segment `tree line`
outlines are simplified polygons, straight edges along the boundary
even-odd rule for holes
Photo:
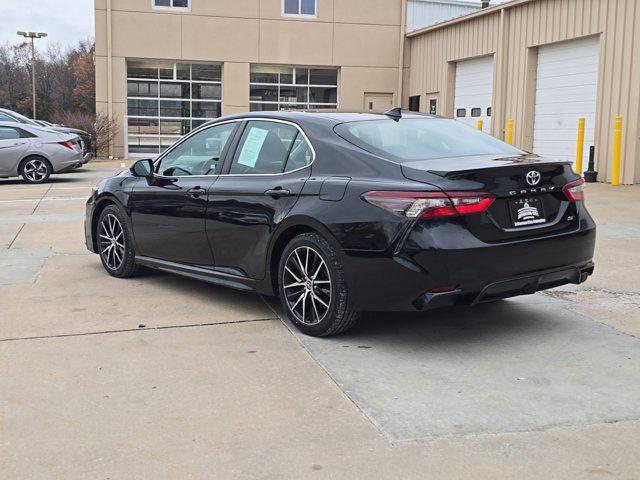
[[[118,132],[118,122],[116,118],[110,118],[104,113],[96,114],[95,103],[95,83],[94,42],[87,40],[83,40],[70,47],[64,48],[53,43],[43,52],[37,52],[35,64],[36,90],[36,115],[38,119],[87,131],[93,136],[93,146],[97,154],[106,156],[110,144]],[[32,118],[31,45],[27,42],[18,45],[0,44],[0,107],[12,110]]]
[[[36,79],[37,119],[56,122],[62,117],[68,117],[70,113],[95,114],[95,89],[94,46],[92,42],[83,40],[70,47],[64,48],[53,43],[43,52],[36,52]],[[16,45],[0,45],[0,107],[11,109],[32,118],[31,63],[31,47],[28,42]]]

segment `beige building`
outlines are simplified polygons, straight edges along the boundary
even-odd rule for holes
[[[208,119],[237,112],[299,108],[385,109],[399,103],[401,83],[401,51],[404,37],[403,0],[95,0],[97,108],[118,118],[122,125],[122,132],[115,140],[113,154],[121,157],[156,154],[181,136]]]
[[[505,3],[413,32],[408,34],[407,51],[409,72],[406,79],[405,101],[420,109],[454,117],[473,125],[482,118],[485,130],[504,139],[508,120],[514,119],[514,144],[527,150],[560,158],[575,159],[578,119],[586,118],[585,167],[590,145],[595,145],[599,181],[611,181],[615,116],[623,116],[623,132],[621,182],[640,183],[640,6],[639,0],[514,0]]]

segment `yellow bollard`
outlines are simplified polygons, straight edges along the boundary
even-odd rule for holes
[[[507,125],[506,139],[506,143],[513,145],[514,131],[514,121],[513,119],[509,119]]]
[[[584,146],[585,128],[586,118],[579,118],[578,123],[578,135],[577,139],[576,162],[576,172],[582,176],[583,170],[583,156]]]
[[[614,139],[614,151],[613,155],[612,176],[612,180],[611,184],[614,186],[620,185],[620,172],[621,158],[622,136],[622,117],[618,116],[615,120]]]
[[[479,131],[483,131],[483,120],[481,119],[479,119],[477,124],[477,128]]]

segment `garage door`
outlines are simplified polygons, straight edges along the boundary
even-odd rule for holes
[[[593,37],[586,39],[576,40],[539,48],[536,97],[534,140],[534,153],[562,160],[575,161],[578,118],[582,117],[586,118],[585,144],[585,156],[589,146],[594,145],[599,56],[599,37]]]
[[[493,56],[457,62],[456,70],[455,103],[454,115],[456,119],[477,128],[479,118],[483,119],[483,128],[485,132],[490,132],[491,124],[491,112],[493,93]]]

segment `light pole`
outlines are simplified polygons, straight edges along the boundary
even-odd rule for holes
[[[31,70],[32,76],[32,97],[33,107],[32,105],[33,119],[35,120],[37,116],[36,113],[36,91],[35,68],[35,40],[40,38],[47,37],[47,33],[41,32],[38,33],[34,32],[30,32],[18,31],[17,34],[26,38],[31,38],[32,62],[31,60],[32,66]]]

